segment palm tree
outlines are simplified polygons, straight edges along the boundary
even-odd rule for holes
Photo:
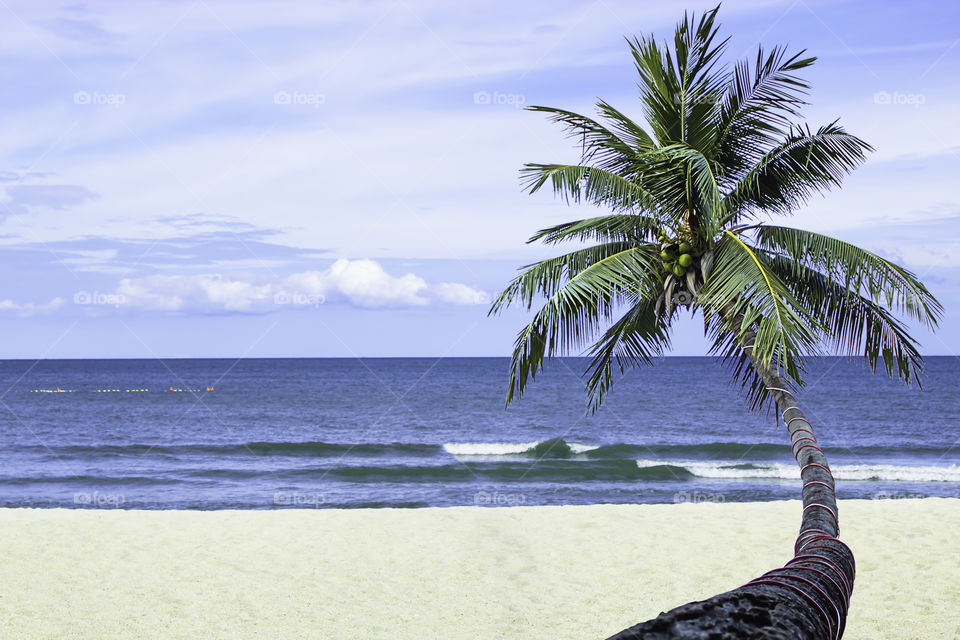
[[[839,186],[844,176],[864,161],[870,146],[834,122],[817,128],[796,124],[809,86],[797,75],[816,59],[777,47],[725,68],[720,60],[728,40],[717,39],[716,8],[699,17],[685,16],[676,28],[672,47],[658,45],[652,36],[627,40],[636,68],[645,124],[638,123],[600,99],[597,119],[556,108],[530,106],[561,125],[583,150],[580,164],[527,164],[521,174],[531,194],[547,186],[568,201],[592,203],[607,210],[606,214],[541,230],[529,240],[552,244],[574,241],[582,248],[525,267],[492,304],[491,315],[514,303],[536,312],[515,342],[507,402],[520,395],[550,357],[586,350],[591,359],[587,372],[588,407],[596,411],[614,381],[615,373],[649,362],[669,349],[673,321],[688,312],[702,319],[714,353],[728,363],[754,411],[775,405],[786,425],[802,478],[802,518],[793,560],[740,588],[702,602],[688,604],[617,634],[614,638],[700,638],[705,630],[733,634],[708,637],[838,638],[842,635],[854,579],[853,553],[841,541],[833,477],[812,427],[796,403],[808,356],[836,352],[865,357],[874,372],[881,361],[886,374],[918,384],[923,360],[904,320],[935,328],[943,309],[913,273],[867,250],[824,235],[765,222],[774,215],[789,215],[814,194]]]

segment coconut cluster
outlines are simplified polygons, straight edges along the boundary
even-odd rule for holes
[[[674,274],[679,277],[683,277],[686,273],[687,269],[693,265],[695,261],[694,249],[689,242],[681,238],[670,238],[665,234],[661,233],[658,238],[661,244],[661,251],[660,256],[663,262],[665,270]]]

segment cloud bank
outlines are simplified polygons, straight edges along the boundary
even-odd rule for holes
[[[481,305],[489,303],[490,299],[487,293],[464,284],[447,282],[431,283],[413,273],[397,276],[389,274],[377,261],[339,259],[326,269],[301,272],[266,282],[219,274],[171,275],[160,274],[121,280],[115,291],[109,293],[79,292],[74,298],[74,303],[95,306],[110,306],[154,311],[216,313],[265,313],[282,309],[317,307],[324,304],[344,304],[361,308],[407,308],[434,305]]]

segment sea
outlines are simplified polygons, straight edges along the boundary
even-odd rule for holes
[[[785,427],[774,411],[751,413],[732,382],[729,370],[712,358],[667,357],[623,375],[598,413],[586,413],[583,375],[589,361],[571,357],[551,361],[521,399],[505,407],[509,360],[504,358],[53,360],[0,362],[0,507],[110,509],[222,509],[484,507],[587,504],[767,501],[799,498],[801,485]],[[799,399],[834,470],[839,498],[894,499],[960,496],[960,358],[929,357],[922,390],[870,372],[862,363],[837,357],[812,360]]]

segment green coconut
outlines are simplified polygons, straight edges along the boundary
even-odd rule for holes
[[[679,277],[681,277],[685,275],[686,271],[685,267],[681,266],[680,264],[676,264],[673,268],[673,273]]]
[[[679,246],[679,252],[682,254],[686,254],[691,252],[692,248],[690,244],[686,242],[682,242]]]
[[[683,253],[679,258],[679,264],[683,267],[688,267],[692,265],[693,261],[693,257],[688,253]]]
[[[666,249],[661,251],[660,255],[663,261],[671,261],[677,258],[673,251]]]

